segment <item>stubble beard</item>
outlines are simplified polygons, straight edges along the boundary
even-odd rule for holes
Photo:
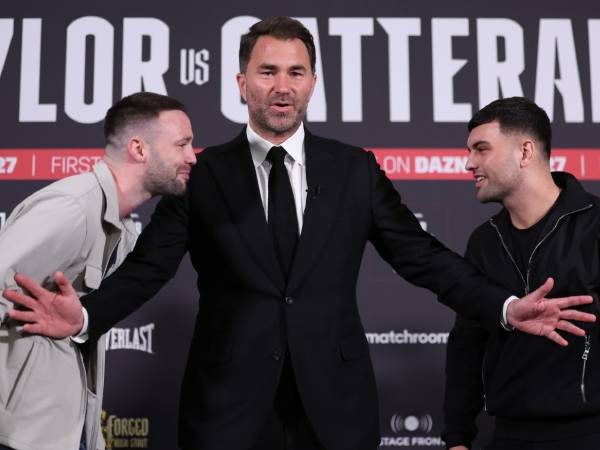
[[[271,104],[265,104],[255,103],[253,107],[249,101],[248,106],[249,115],[253,124],[261,130],[276,135],[282,135],[296,130],[303,121],[308,103],[300,104],[296,102],[292,102],[293,107],[291,111],[287,112],[276,112],[274,113],[269,110]],[[285,97],[285,100],[290,101],[291,99]],[[252,94],[249,95],[252,99]]]
[[[478,201],[481,203],[498,203],[502,204],[507,197],[514,191],[510,186],[516,182],[514,180],[505,184],[493,186],[488,185],[487,189],[484,187],[479,189],[476,196]]]
[[[144,189],[153,196],[158,195],[170,195],[179,196],[184,194],[186,190],[186,183],[180,180],[177,175],[178,167],[174,172],[161,160],[151,163],[146,173],[144,180]]]

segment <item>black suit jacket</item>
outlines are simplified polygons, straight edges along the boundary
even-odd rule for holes
[[[457,311],[478,318],[492,330],[497,329],[503,302],[510,293],[489,284],[469,265],[422,229],[369,151],[306,133],[305,148],[308,187],[319,187],[318,194],[307,196],[303,227],[287,286],[276,257],[260,197],[245,131],[231,142],[204,150],[192,172],[186,196],[162,199],[132,253],[116,273],[103,282],[101,289],[83,299],[90,317],[90,335],[97,337],[152,296],[174,273],[186,250],[198,275],[199,311],[182,389],[179,438],[183,449],[215,450],[248,448],[271,409],[287,346],[292,360],[296,381],[307,414],[322,444],[330,450],[363,450],[379,446],[379,427],[377,394],[368,346],[358,312],[355,285],[366,241],[370,240],[383,258],[406,280],[434,291]]]

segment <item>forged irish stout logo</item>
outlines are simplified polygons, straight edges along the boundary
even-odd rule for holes
[[[119,417],[115,415],[110,415],[103,410],[101,416],[101,428],[106,444],[106,449],[137,448],[148,448],[149,434],[149,418],[145,417],[139,418],[135,418]]]

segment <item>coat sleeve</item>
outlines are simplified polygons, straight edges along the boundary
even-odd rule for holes
[[[81,259],[87,231],[85,213],[75,199],[67,195],[50,192],[36,194],[17,206],[7,220],[0,234],[0,280],[2,288],[19,289],[14,280],[14,275],[19,272],[27,275],[45,286],[53,286],[53,272],[64,271],[77,260]],[[0,324],[4,319],[8,311],[13,307],[12,303],[0,296]]]
[[[188,213],[189,193],[182,197],[164,197],[158,204],[149,222],[140,235],[133,250],[118,269],[101,283],[100,289],[82,297],[82,303],[89,315],[89,338],[96,339],[155,295],[162,286],[174,276],[181,261],[187,250],[190,233],[188,226]]]
[[[378,165],[372,153],[367,152],[370,178],[372,221],[369,238],[380,255],[406,280],[418,286],[426,288],[437,294],[442,302],[457,312],[479,319],[489,330],[497,330],[500,324],[503,303],[512,294],[486,278],[474,267],[422,229],[418,221],[404,203],[388,178]]]
[[[478,431],[476,420],[484,405],[483,363],[489,335],[476,321],[461,315],[457,315],[454,326],[450,333],[447,347],[446,360],[446,372],[444,406],[444,428],[442,436],[448,447],[463,445],[469,448]],[[472,253],[473,239],[472,236],[467,247],[466,259],[473,262]]]

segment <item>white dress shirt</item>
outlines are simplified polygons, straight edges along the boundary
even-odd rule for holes
[[[302,229],[304,208],[305,209],[307,193],[306,172],[304,143],[305,131],[302,123],[294,134],[285,141],[280,144],[274,144],[265,139],[260,136],[248,125],[246,129],[246,133],[250,148],[252,159],[255,167],[258,184],[265,215],[268,220],[268,201],[269,197],[268,186],[268,179],[271,168],[271,164],[266,158],[269,151],[273,146],[279,146],[284,148],[287,153],[285,157],[284,162],[290,181],[294,198],[298,224],[299,234]]]

